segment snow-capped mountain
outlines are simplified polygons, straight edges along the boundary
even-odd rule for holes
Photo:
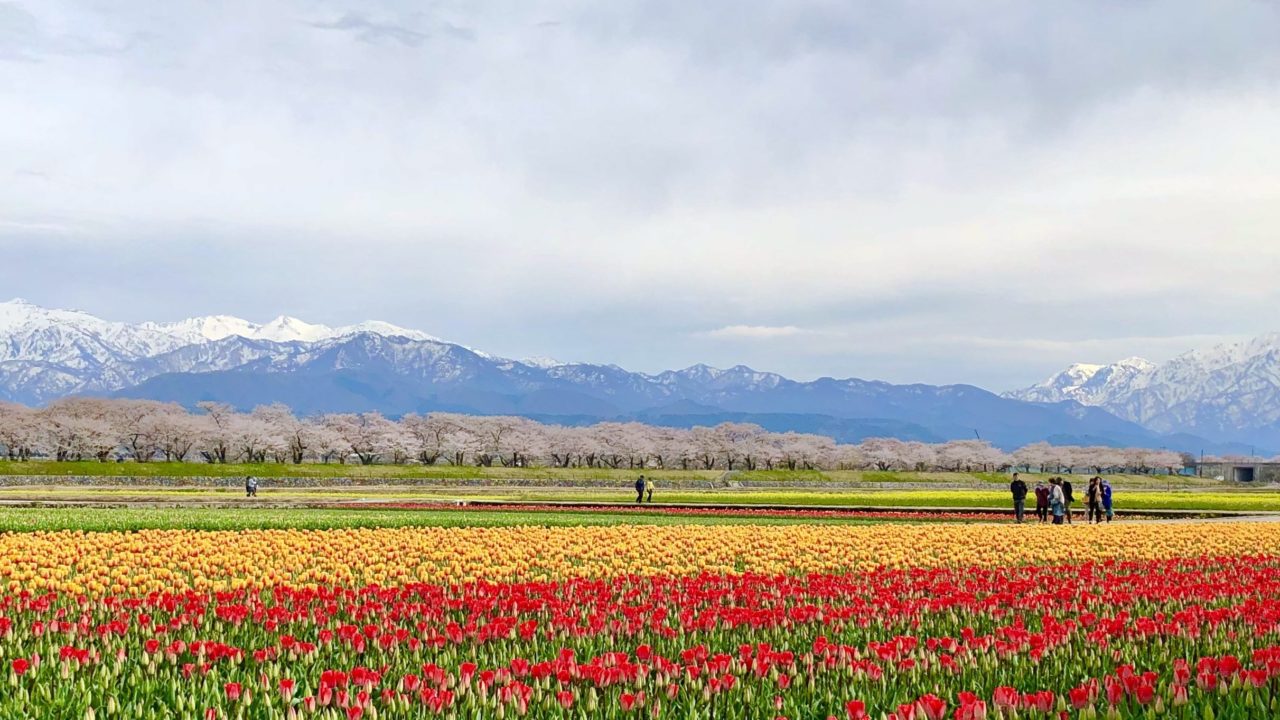
[[[1035,402],[1057,402],[1072,400],[1091,406],[1104,406],[1114,398],[1124,395],[1133,390],[1135,384],[1144,382],[1146,375],[1156,369],[1156,364],[1142,358],[1132,357],[1107,365],[1078,363],[1036,385],[1006,394],[1019,399]]]
[[[162,372],[208,372],[242,366],[256,355],[253,345],[238,346],[220,356],[216,342],[230,338],[287,343],[313,343],[366,333],[387,337],[401,337],[424,342],[443,342],[428,334],[377,321],[335,328],[281,316],[263,325],[226,315],[193,318],[171,323],[144,322],[137,325],[104,320],[83,311],[44,308],[21,299],[0,303],[0,397],[38,403],[77,392],[108,392],[132,386]]]
[[[283,316],[262,325],[222,314],[173,322],[131,324],[107,321],[82,312],[46,309],[18,300],[0,304],[0,399],[38,405],[72,394],[115,395],[173,401],[190,407],[203,400],[219,400],[247,409],[263,403],[284,402],[302,414],[377,410],[390,415],[438,410],[485,414],[517,414],[564,422],[627,419],[666,424],[713,424],[727,420],[757,422],[772,430],[822,431],[848,441],[887,434],[926,441],[981,436],[1007,448],[1047,439],[1065,443],[1172,446],[1169,440],[1092,405],[1105,389],[1146,376],[1143,363],[1133,361],[1106,368],[1079,367],[1028,402],[1002,397],[973,386],[896,385],[854,378],[799,381],[740,365],[725,369],[701,365],[654,374],[634,373],[618,366],[539,359],[519,361],[494,356],[420,332],[375,321],[335,328]],[[1073,394],[1055,401],[1052,392]]]
[[[417,340],[439,341],[440,339],[420,331],[403,328],[381,321],[371,321],[335,328],[320,324],[311,324],[299,319],[283,315],[261,325],[233,316],[215,315],[188,319],[172,323],[143,323],[140,327],[170,335],[189,343],[219,340],[233,336],[282,342],[312,342],[364,332],[387,336],[399,336]]]
[[[1156,431],[1170,433],[1190,433],[1275,447],[1280,443],[1280,333],[1272,333],[1249,340],[1193,350],[1160,364],[1133,358],[1109,365],[1075,365],[1039,384],[1007,393],[1006,397],[1037,402],[1059,402],[1067,399],[1103,409]]]

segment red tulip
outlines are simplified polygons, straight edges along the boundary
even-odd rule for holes
[[[1015,708],[1019,705],[1020,697],[1018,691],[1014,688],[1006,686],[996,687],[993,693],[993,703],[1000,708]]]
[[[1068,697],[1072,707],[1078,710],[1083,709],[1091,704],[1090,693],[1087,687],[1083,686],[1071,689],[1068,693]]]
[[[946,709],[947,705],[945,701],[933,694],[928,694],[918,699],[916,705],[919,710],[927,720],[942,720],[946,715]]]

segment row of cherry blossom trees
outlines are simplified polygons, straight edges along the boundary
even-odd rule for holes
[[[67,398],[38,409],[0,402],[0,456],[19,461],[35,457],[59,460],[284,463],[439,464],[520,467],[658,468],[741,470],[772,469],[869,469],[887,471],[995,471],[1015,468],[1055,472],[1090,471],[1173,472],[1183,467],[1185,458],[1170,451],[1033,444],[1009,453],[976,439],[933,444],[880,438],[840,445],[825,435],[768,432],[757,425],[734,423],[684,429],[629,422],[604,422],[582,428],[545,424],[519,417],[473,416],[447,413],[411,414],[394,421],[376,413],[332,414],[299,419],[284,405],[265,405],[244,414],[220,403],[201,403],[196,413],[176,405],[147,400]]]

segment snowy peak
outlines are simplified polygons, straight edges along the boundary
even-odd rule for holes
[[[333,337],[339,337],[361,333],[370,333],[387,337],[404,337],[415,341],[438,342],[445,342],[439,338],[421,331],[405,328],[381,321],[368,321],[357,324],[341,327],[331,331]]]
[[[56,324],[84,329],[108,331],[113,325],[123,325],[118,323],[111,323],[82,311],[49,309],[36,305],[19,298],[15,298],[9,301],[0,303],[0,333],[9,333],[23,328],[42,327]]]
[[[142,323],[145,327],[169,334],[186,342],[195,343],[220,340],[232,336],[253,338],[261,326],[238,317],[223,315],[208,316],[192,318],[172,323]]]
[[[313,342],[334,337],[334,330],[328,326],[317,324],[311,324],[296,318],[281,315],[257,329],[252,339],[268,340],[275,342]]]
[[[533,357],[522,358],[519,362],[530,367],[545,369],[549,369],[559,367],[570,364],[558,360],[553,358],[540,356],[531,356]]]

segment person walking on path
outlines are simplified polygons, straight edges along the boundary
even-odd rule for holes
[[[1100,523],[1103,521],[1103,512],[1101,494],[1101,478],[1096,476],[1090,479],[1086,493],[1087,515],[1087,521],[1089,524]]]
[[[1053,518],[1053,524],[1058,525],[1063,524],[1064,516],[1066,512],[1066,507],[1065,494],[1062,487],[1063,483],[1062,479],[1054,477],[1050,482],[1050,505]]]
[[[1010,486],[1014,506],[1015,522],[1020,524],[1024,521],[1025,509],[1025,502],[1028,490],[1026,483],[1022,480],[1017,472],[1014,472]]]
[[[1074,502],[1073,488],[1069,479],[1064,478],[1060,479],[1062,492],[1064,499],[1064,512],[1067,524],[1072,524],[1072,506]]]
[[[1112,487],[1106,479],[1100,479],[1100,494],[1102,506],[1105,513],[1106,521],[1110,523],[1113,517],[1112,492]]]
[[[653,503],[654,482],[651,477],[645,480],[645,485],[646,501],[651,504]]]
[[[246,497],[256,497],[257,489],[257,480],[252,476],[246,476]]]
[[[1050,504],[1050,487],[1043,481],[1038,481],[1034,490],[1036,501],[1036,507],[1035,511],[1040,523],[1044,523],[1048,521],[1048,517]]]
[[[636,501],[637,505],[643,503],[647,483],[644,476],[640,475],[634,486],[637,494]]]

